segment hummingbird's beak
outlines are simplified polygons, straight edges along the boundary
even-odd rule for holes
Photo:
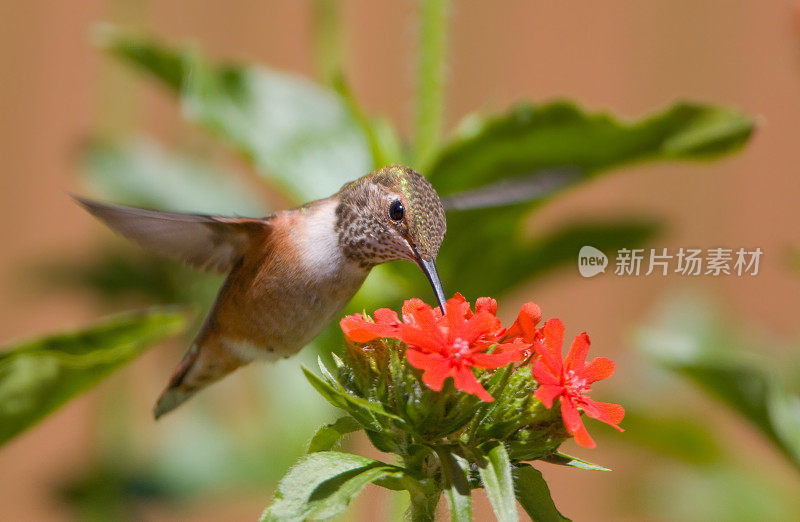
[[[446,301],[446,297],[442,285],[435,263],[435,259],[424,259],[418,252],[414,252],[417,254],[417,263],[429,281],[433,289],[442,313],[446,313],[446,309],[445,305]]]

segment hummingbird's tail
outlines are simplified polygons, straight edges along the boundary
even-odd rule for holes
[[[171,377],[170,382],[160,396],[154,408],[154,415],[156,419],[173,410],[190,398],[201,389],[218,380],[243,364],[240,360],[229,357],[219,357],[209,346],[202,346],[195,343],[185,355]]]

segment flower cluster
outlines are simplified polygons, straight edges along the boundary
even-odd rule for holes
[[[582,423],[580,412],[618,428],[625,412],[620,405],[592,401],[588,396],[593,382],[612,376],[615,363],[604,357],[585,363],[590,340],[585,332],[577,336],[566,358],[562,360],[564,327],[560,320],[552,318],[539,327],[542,316],[540,308],[532,302],[524,304],[512,326],[506,330],[496,316],[497,302],[489,297],[476,300],[474,313],[463,296],[457,294],[446,303],[446,315],[416,298],[405,302],[400,317],[393,310],[381,309],[374,312],[374,320],[360,313],[342,318],[340,325],[345,335],[354,347],[382,340],[394,339],[410,365],[422,372],[421,381],[430,389],[438,392],[442,390],[447,379],[451,378],[456,389],[475,396],[487,403],[496,400],[483,384],[491,382],[491,370],[507,367],[513,368],[516,375],[524,375],[525,384],[534,390],[533,395],[549,411],[559,399],[561,416],[567,432],[578,444],[588,447],[595,445]],[[502,393],[505,388],[496,386]]]

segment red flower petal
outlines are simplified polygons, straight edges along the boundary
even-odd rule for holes
[[[438,308],[434,311],[430,306],[420,299],[416,298],[412,298],[404,302],[402,309],[402,315],[404,323],[415,323],[422,318],[426,321],[434,321],[439,317],[441,317],[441,312]]]
[[[486,312],[479,312],[472,316],[469,320],[458,323],[458,330],[450,332],[449,338],[451,342],[458,338],[462,339],[471,345],[481,337],[488,334],[496,329],[499,324],[499,320]]]
[[[435,391],[441,391],[444,381],[449,375],[451,369],[448,360],[441,355],[424,353],[413,349],[406,350],[406,358],[413,367],[423,370],[423,374],[422,379],[424,384]]]
[[[590,343],[588,335],[585,332],[580,334],[576,337],[564,362],[564,369],[567,371],[571,371],[579,372],[585,367],[585,360],[589,349]]]
[[[343,332],[350,340],[360,343],[368,342],[379,337],[394,337],[397,333],[397,327],[374,323],[366,320],[362,314],[354,314],[343,318],[340,322],[340,326]]]
[[[460,292],[456,292],[452,298],[450,299],[461,303],[467,303],[466,299]]]
[[[570,401],[562,397],[561,403],[562,417],[568,432],[574,436],[576,443],[587,448],[592,448],[596,447],[596,443],[589,435],[574,404]]]
[[[540,384],[558,385],[564,388],[562,383],[560,374],[555,374],[549,366],[540,359],[538,359],[533,362],[532,369],[532,374],[535,380]]]
[[[590,399],[585,398],[581,406],[586,415],[606,423],[621,431],[625,431],[617,425],[623,420],[625,413],[624,409],[621,405],[610,403],[595,402]]]
[[[448,300],[446,304],[447,313],[445,317],[446,323],[449,329],[448,339],[451,343],[455,338],[460,338],[464,339],[463,331],[465,327],[467,319],[471,319],[473,316],[469,305],[460,294],[456,294],[456,296]]]
[[[489,354],[485,353],[476,353],[471,355],[469,359],[473,366],[486,369],[490,369],[499,368],[520,360],[522,357],[521,353],[512,351],[504,352],[501,351]]]
[[[609,359],[604,357],[600,357],[593,360],[581,370],[580,374],[582,378],[586,379],[587,383],[590,384],[609,377],[614,373],[615,367],[615,363]]]
[[[521,337],[527,342],[533,343],[536,331],[536,325],[541,319],[541,310],[539,306],[532,302],[528,302],[523,304],[516,320],[512,326],[506,333],[506,338]]]
[[[384,325],[389,326],[399,327],[400,323],[400,319],[395,311],[387,308],[382,308],[376,310],[373,315],[376,323]]]
[[[574,436],[580,428],[583,428],[583,424],[579,413],[574,403],[566,397],[561,397],[561,411],[563,420],[568,432]]]
[[[574,434],[573,433],[576,443],[580,445],[591,449],[597,447],[595,442],[588,433],[584,425],[582,423],[580,427]]]
[[[446,341],[440,331],[435,327],[432,329],[425,329],[415,326],[403,323],[400,327],[399,338],[410,347],[416,348],[426,352],[444,352],[446,348]]]
[[[494,399],[481,385],[475,376],[469,368],[465,366],[457,366],[452,373],[454,380],[455,387],[461,391],[475,395],[485,402],[492,402]]]
[[[497,302],[495,299],[487,297],[481,297],[476,300],[475,307],[476,312],[484,311],[489,313],[493,315],[496,315],[498,307]]]
[[[551,408],[555,399],[559,397],[564,390],[562,386],[553,384],[542,384],[540,383],[534,395],[538,399],[549,409]]]
[[[522,339],[516,338],[512,343],[503,343],[495,345],[493,352],[495,354],[506,353],[510,352],[515,354],[518,357],[517,362],[527,358],[531,355],[531,344],[523,342]]]
[[[462,311],[462,314],[467,317],[472,315],[470,308],[470,304],[466,300],[464,296],[458,292],[456,292],[453,297],[448,300],[448,303],[452,302],[454,305],[458,305]]]
[[[562,362],[562,347],[564,335],[564,325],[559,319],[554,318],[545,322],[544,326],[539,330],[540,334],[534,342],[534,349],[537,354],[541,356],[543,361],[552,369],[553,373],[560,376],[563,367]]]

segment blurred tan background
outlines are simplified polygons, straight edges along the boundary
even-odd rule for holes
[[[617,359],[617,382],[636,369],[630,343],[631,329],[645,318],[666,291],[684,286],[706,290],[723,302],[732,315],[788,337],[797,337],[800,278],[790,270],[792,248],[800,244],[800,145],[800,24],[796,2],[785,0],[742,2],[703,0],[573,2],[457,0],[453,2],[447,120],[450,127],[471,110],[499,110],[520,99],[538,101],[561,97],[575,98],[590,108],[636,118],[681,98],[732,106],[757,117],[757,132],[743,152],[720,162],[630,168],[574,191],[540,213],[531,226],[538,231],[569,215],[604,215],[624,209],[664,218],[668,230],[651,247],[762,248],[761,271],[757,277],[580,277],[576,269],[565,270],[501,302],[506,318],[524,300],[535,299],[548,315],[563,318],[571,336],[584,329],[591,333],[596,352]],[[311,9],[309,1],[185,1],[82,0],[69,2],[3,2],[0,6],[0,239],[0,342],[85,323],[109,312],[88,295],[49,291],[36,281],[33,267],[43,259],[79,255],[106,232],[68,199],[64,190],[77,190],[75,152],[80,142],[98,131],[114,134],[146,132],[170,143],[192,138],[169,94],[115,65],[89,44],[89,29],[100,20],[148,30],[172,42],[196,40],[214,57],[242,57],[312,78]],[[53,484],[84,463],[94,441],[95,406],[108,381],[0,450],[0,520],[71,520],[52,492]],[[389,115],[404,132],[410,129],[416,6],[411,0],[342,2],[349,80],[368,111]],[[543,467],[558,505],[576,520],[618,520],[627,518],[625,481],[649,465],[636,450],[601,444],[597,450],[578,454],[615,469],[613,475]],[[253,520],[266,504],[272,491],[240,491],[190,505],[152,506],[145,511],[152,520]],[[720,434],[738,441],[778,476],[797,481],[794,471],[746,424],[708,400],[707,419]],[[124,372],[143,374],[141,423],[150,422],[149,405],[175,364],[154,349]],[[367,520],[382,513],[380,494],[370,490],[354,507]],[[594,392],[599,401],[612,383]]]

